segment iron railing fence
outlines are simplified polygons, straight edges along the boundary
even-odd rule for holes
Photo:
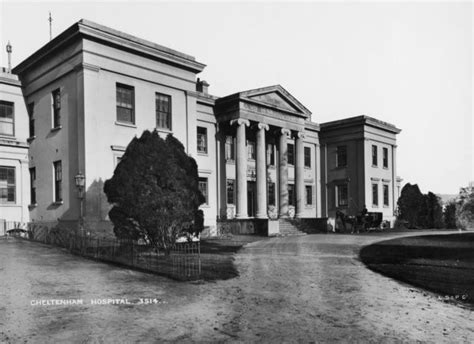
[[[168,249],[154,247],[148,244],[140,244],[136,241],[102,238],[78,234],[64,228],[60,228],[60,224],[51,222],[35,223],[28,223],[8,222],[4,221],[0,226],[0,235],[16,236],[35,241],[68,249],[73,254],[112,263],[116,263],[141,270],[147,271],[181,280],[199,279],[201,275],[201,263],[200,242],[193,242],[177,243]]]
[[[26,233],[28,224],[24,222],[11,221],[7,221],[3,220],[0,219],[0,236],[6,236],[10,234],[19,233]]]

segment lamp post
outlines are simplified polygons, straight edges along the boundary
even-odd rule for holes
[[[80,201],[80,213],[79,224],[79,228],[82,235],[83,233],[84,228],[83,227],[84,223],[83,214],[83,201],[84,197],[85,181],[85,176],[81,173],[83,172],[79,172],[74,178],[75,178],[75,184],[78,191],[78,197]]]

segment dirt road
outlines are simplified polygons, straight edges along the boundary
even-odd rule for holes
[[[275,238],[249,244],[234,259],[241,276],[230,280],[211,283],[179,283],[160,277],[120,268],[75,257],[55,248],[28,242],[0,241],[0,342],[12,343],[23,342],[33,343],[54,342],[91,343],[128,342],[327,342],[389,342],[412,341],[435,342],[470,342],[474,336],[474,318],[472,310],[438,300],[437,296],[397,282],[366,269],[356,256],[360,247],[375,241],[401,235],[369,235],[312,235],[301,237]],[[58,299],[81,299],[83,305],[32,305],[39,300],[53,300]],[[130,304],[97,305],[98,300],[106,299],[127,300]],[[138,305],[140,298],[156,299],[156,304]]]

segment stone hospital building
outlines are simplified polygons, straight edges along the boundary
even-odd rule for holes
[[[81,20],[50,41],[10,71],[6,68],[0,75],[0,220],[8,221],[60,223],[74,227],[83,214],[86,227],[93,231],[108,231],[112,227],[108,217],[110,207],[103,192],[103,182],[111,177],[130,140],[145,130],[156,130],[164,136],[171,133],[182,142],[187,152],[198,164],[201,189],[207,201],[201,207],[204,212],[206,231],[212,235],[221,224],[230,224],[232,231],[243,233],[263,231],[271,235],[298,231],[288,219],[297,218],[315,224],[320,220],[334,220],[336,209],[355,216],[366,204],[369,211],[382,212],[384,220],[393,221],[398,195],[396,171],[396,136],[400,131],[395,126],[367,116],[361,116],[319,124],[312,121],[311,111],[280,85],[276,85],[244,91],[222,97],[213,96],[208,91],[208,84],[197,77],[206,66],[191,56],[86,20]],[[75,177],[80,171],[85,177],[85,194],[83,199],[78,196]]]

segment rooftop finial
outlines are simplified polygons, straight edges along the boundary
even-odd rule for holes
[[[52,24],[53,18],[52,20],[51,12],[49,12],[49,20],[48,18],[49,24],[50,38],[50,42],[52,39]]]
[[[10,43],[10,41],[8,41],[8,43],[6,47],[6,50],[8,54],[8,73],[11,73],[11,59],[12,47]]]

